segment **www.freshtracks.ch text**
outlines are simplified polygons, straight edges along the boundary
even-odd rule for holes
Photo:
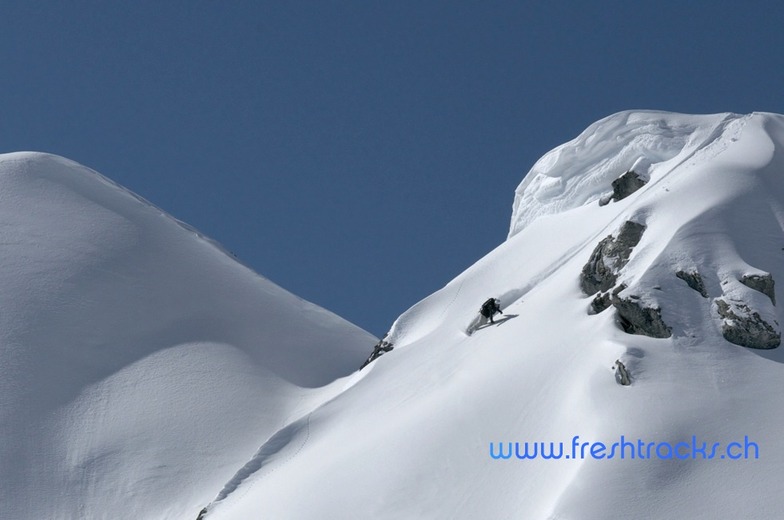
[[[692,460],[700,459],[704,460],[719,459],[740,460],[759,459],[759,446],[745,435],[743,442],[711,443],[699,441],[695,435],[688,441],[672,442],[647,442],[640,439],[628,440],[622,435],[618,441],[611,444],[600,442],[587,442],[580,440],[580,436],[574,436],[570,444],[562,442],[491,442],[489,447],[491,458],[497,460],[515,459],[524,460],[542,459],[547,460],[573,459],[580,460],[588,459],[603,460],[618,459],[625,460],[629,459]]]

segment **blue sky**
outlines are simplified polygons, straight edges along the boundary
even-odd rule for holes
[[[620,110],[642,108],[696,113],[769,111],[784,113],[784,11],[778,2],[591,2],[345,1],[212,1],[3,2],[0,12],[0,151],[35,150],[60,154],[94,168],[219,241],[252,268],[287,289],[381,336],[399,314],[449,281],[505,239],[515,187],[538,158],[600,118]]]

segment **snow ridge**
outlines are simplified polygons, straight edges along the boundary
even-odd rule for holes
[[[3,271],[0,275],[0,502],[3,517],[18,519],[63,518],[192,518],[241,467],[260,442],[333,395],[376,339],[336,316],[293,295],[243,266],[208,239],[90,169],[56,156],[34,153],[0,155],[0,234]]]
[[[784,377],[784,351],[746,348],[732,342],[723,330],[732,319],[720,315],[721,300],[740,313],[745,305],[773,328],[783,322],[772,281],[784,279],[784,116],[773,114],[722,114],[697,116],[650,111],[628,111],[605,118],[539,160],[517,190],[509,239],[437,292],[414,305],[394,322],[388,337],[396,349],[378,359],[336,397],[311,411],[307,442],[289,440],[284,464],[272,456],[263,462],[267,470],[248,476],[208,513],[208,520],[260,517],[311,518],[554,518],[606,519],[622,511],[637,518],[775,518],[784,505],[778,475],[784,456],[778,436],[784,421],[771,411],[784,405],[774,385]],[[495,460],[488,454],[489,443],[558,442],[616,442],[620,439],[659,443],[744,441],[744,435],[760,446],[761,458],[746,460],[651,458],[628,460],[587,458],[548,460]],[[631,220],[644,228],[618,269],[605,308],[596,313],[579,283],[580,274],[599,243]],[[620,309],[658,309],[670,336],[654,337],[625,331]],[[499,297],[506,319],[466,335],[480,304],[490,296]],[[633,169],[646,183],[623,199],[610,201],[611,182]],[[617,361],[627,369],[628,386],[616,374]]]

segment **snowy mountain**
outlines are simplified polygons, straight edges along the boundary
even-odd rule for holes
[[[784,279],[784,116],[769,114],[694,116],[637,110],[614,114],[538,160],[516,192],[509,239],[437,292],[412,307],[395,321],[387,338],[395,348],[352,376],[341,392],[270,436],[236,476],[216,492],[204,519],[560,519],[780,518],[784,507],[782,419],[784,356],[780,343],[782,316],[774,285]],[[499,298],[504,315],[491,325],[476,326],[477,308],[490,296]]]
[[[0,156],[0,211],[3,241],[0,364],[0,514],[3,518],[288,519],[559,519],[781,518],[784,504],[781,382],[784,378],[784,349],[780,348],[782,315],[775,283],[784,279],[784,116],[769,114],[696,116],[637,110],[611,115],[538,160],[517,189],[508,239],[451,282],[401,315],[384,338],[395,347],[358,372],[375,339],[340,319],[298,299],[245,268],[210,241],[93,172],[60,158],[36,154]],[[476,311],[489,296],[499,298],[503,312],[492,324],[479,324]]]
[[[267,438],[341,391],[347,375],[354,371],[376,339],[342,319],[296,297],[246,268],[213,242],[91,170],[56,156],[31,153],[0,155],[0,234],[2,238],[0,291],[0,519],[119,519],[193,518],[237,472]]]

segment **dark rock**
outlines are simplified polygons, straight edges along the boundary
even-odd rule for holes
[[[630,298],[628,299],[618,296],[619,291],[614,291],[612,298],[612,304],[616,309],[618,313],[619,322],[622,329],[629,334],[634,334],[643,335],[656,338],[667,338],[671,336],[671,328],[662,320],[660,308],[645,307],[639,301]]]
[[[778,347],[781,342],[781,334],[774,329],[772,325],[762,319],[758,312],[751,310],[747,305],[737,302],[728,303],[720,298],[716,302],[719,315],[723,318],[722,333],[725,339],[734,344],[750,348],[763,349],[770,349]]]
[[[591,314],[597,314],[602,312],[611,306],[611,298],[609,293],[600,293],[592,300],[591,305]]]
[[[627,252],[626,257],[628,260],[628,254],[639,242],[645,229],[645,225],[632,221],[626,221],[621,227],[617,241],[617,247],[622,250]]]
[[[645,229],[644,225],[627,220],[622,226],[616,238],[611,235],[603,239],[596,247],[582,270],[580,281],[581,288],[586,295],[607,291],[615,285],[619,272],[628,262],[632,250],[639,242]]]
[[[628,372],[624,364],[620,360],[616,360],[615,364],[616,372],[616,381],[623,386],[627,386],[631,384],[630,377]]]
[[[615,201],[619,201],[627,197],[638,190],[647,183],[646,181],[634,171],[630,170],[612,182],[613,193],[611,198]]]
[[[696,271],[688,272],[681,270],[676,273],[676,277],[677,277],[685,281],[690,288],[696,291],[701,294],[704,298],[708,298],[708,294],[706,290],[702,279],[700,274]]]
[[[382,339],[374,346],[374,350],[370,355],[360,367],[359,370],[361,370],[382,355],[387,352],[393,350],[393,344]],[[386,337],[387,333],[383,336]]]
[[[768,296],[773,304],[774,306],[776,304],[775,299],[775,283],[770,273],[765,275],[745,275],[741,278],[740,282],[750,288],[760,292]]]
[[[208,511],[207,506],[200,511],[200,512],[196,520],[203,520]]]

